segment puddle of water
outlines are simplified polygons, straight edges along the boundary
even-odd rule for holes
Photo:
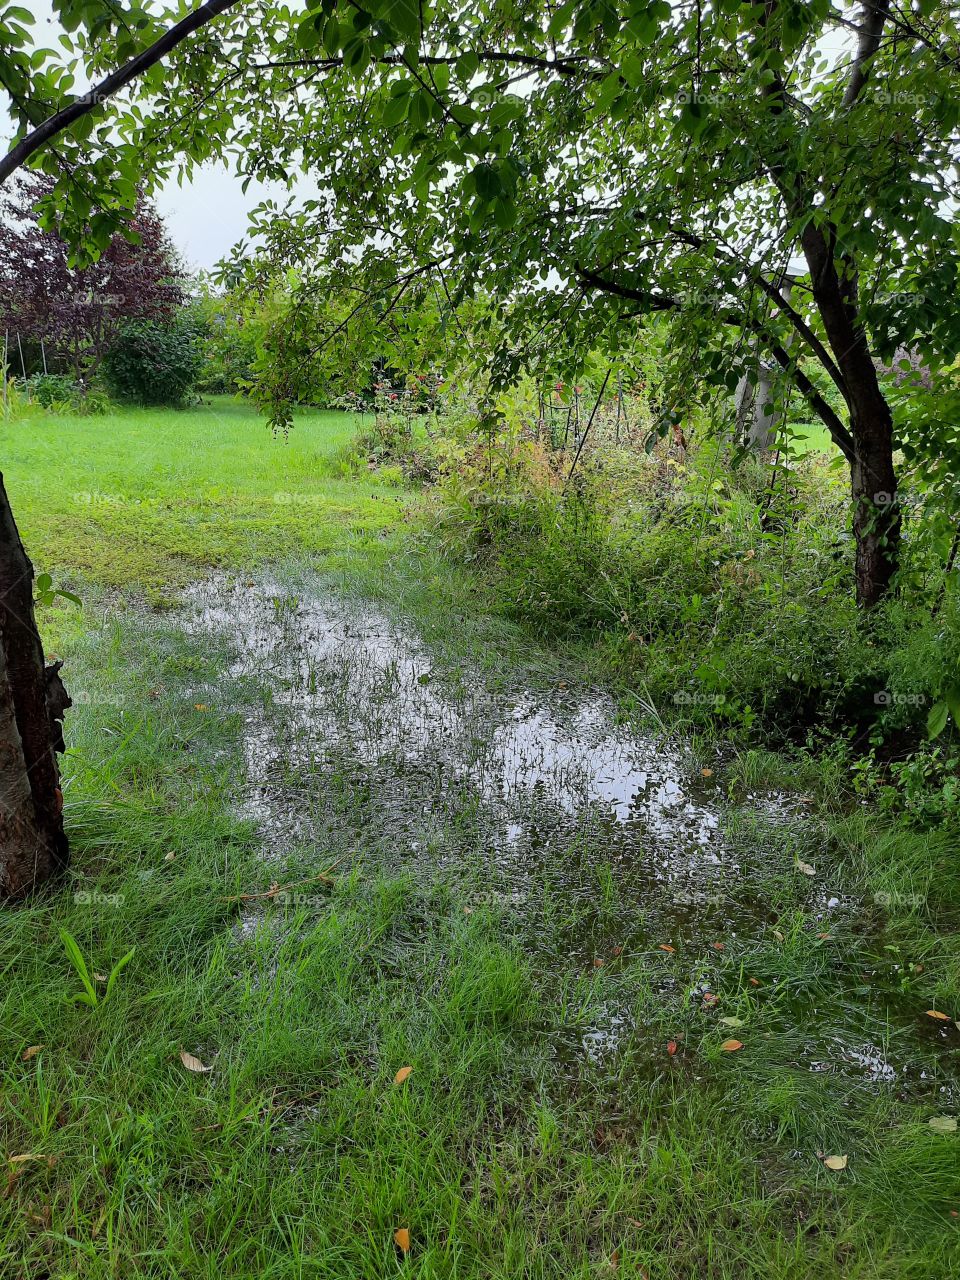
[[[216,689],[197,689],[196,700],[243,715],[249,790],[242,803],[261,831],[268,856],[310,850],[319,869],[350,835],[383,867],[460,881],[473,902],[496,905],[536,949],[548,934],[561,949],[543,964],[587,972],[599,954],[652,954],[660,944],[696,949],[707,978],[718,957],[709,946],[721,937],[728,951],[757,938],[777,917],[777,907],[759,887],[755,872],[770,856],[754,838],[736,839],[726,827],[718,786],[700,777],[680,747],[619,726],[613,701],[599,693],[538,692],[522,687],[492,692],[476,671],[446,672],[418,640],[378,609],[326,595],[320,585],[294,593],[277,583],[246,584],[220,580],[193,589],[186,624],[198,635],[213,630],[233,643],[237,657]],[[805,1068],[898,1087],[923,1083],[922,1068],[897,1066],[865,1035],[861,1041],[824,1038],[803,1045],[797,1062]],[[579,1052],[589,1063],[606,1060],[637,1033],[631,1009],[607,1004],[574,1032]],[[799,885],[796,898],[823,931],[859,906],[816,880]],[[809,820],[802,806],[781,793],[752,798],[762,820],[803,829]],[[542,913],[560,900],[565,916],[545,930]],[[660,979],[665,998],[680,990],[667,967]],[[253,705],[243,691],[266,689],[263,705]],[[255,930],[254,911],[239,926]]]

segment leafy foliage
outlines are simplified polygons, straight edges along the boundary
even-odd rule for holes
[[[138,198],[122,234],[113,235],[96,262],[81,269],[75,265],[69,246],[46,223],[38,208],[52,189],[51,180],[29,174],[0,196],[0,325],[12,341],[44,343],[48,360],[69,370],[74,379],[86,378],[97,369],[125,321],[159,321],[170,317],[184,301],[183,272],[157,212],[143,199]]]
[[[140,404],[178,406],[187,402],[195,389],[202,364],[202,320],[193,310],[185,309],[169,322],[129,321],[121,327],[117,340],[106,356],[104,371],[111,388],[119,398]]]

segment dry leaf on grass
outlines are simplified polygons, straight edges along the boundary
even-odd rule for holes
[[[743,1047],[743,1043],[736,1039],[728,1039],[720,1045],[721,1050],[728,1052],[735,1052],[739,1050]]]
[[[958,1123],[956,1118],[947,1116],[938,1116],[930,1119],[928,1122],[929,1127],[937,1132],[944,1133],[951,1133],[956,1131],[958,1127]]]
[[[410,1066],[404,1066],[398,1070],[394,1078],[394,1084],[398,1085],[404,1083],[412,1073],[413,1068]]]
[[[207,1073],[213,1070],[212,1066],[205,1066],[200,1059],[182,1050],[179,1056],[184,1067],[189,1071],[195,1073]]]
[[[28,1061],[37,1055],[45,1046],[41,1044],[28,1047],[23,1053],[22,1058],[23,1061]]]
[[[675,953],[675,948],[668,944],[660,944],[659,949],[665,952],[670,953]]]
[[[834,1171],[840,1171],[846,1168],[848,1163],[848,1155],[834,1155],[826,1157],[823,1161],[824,1166]]]
[[[795,865],[798,870],[803,874],[811,877],[816,875],[816,869],[810,864],[800,860],[798,860]]]
[[[926,1015],[934,1019],[947,1021],[951,1020],[950,1015],[941,1011],[933,1010],[927,1010]]]
[[[409,1229],[404,1228],[399,1228],[394,1233],[394,1241],[398,1248],[404,1253],[409,1252],[411,1245]]]

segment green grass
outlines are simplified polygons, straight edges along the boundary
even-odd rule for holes
[[[249,406],[221,396],[202,407],[188,410],[129,409],[99,417],[37,417],[0,424],[5,476],[22,534],[38,568],[114,587],[132,587],[155,596],[196,578],[211,567],[251,567],[289,552],[306,551],[320,557],[337,553],[353,542],[384,538],[403,515],[404,494],[389,486],[356,478],[339,456],[357,430],[357,416],[333,411],[302,412],[288,438],[274,438],[260,416]]]
[[[960,894],[949,848],[904,832],[881,841],[862,810],[842,817],[823,840],[812,820],[785,831],[759,820],[748,802],[728,817],[752,885],[768,908],[769,927],[731,935],[723,953],[659,949],[665,922],[648,920],[651,938],[595,966],[581,955],[635,922],[615,891],[613,855],[602,842],[591,850],[603,874],[595,902],[545,882],[533,929],[508,908],[472,904],[487,886],[481,866],[457,882],[384,863],[405,839],[360,779],[304,751],[292,783],[327,815],[298,850],[271,850],[235,809],[246,779],[244,733],[274,707],[275,682],[238,678],[231,706],[220,709],[198,692],[218,685],[237,658],[228,641],[183,627],[176,612],[144,610],[141,591],[161,600],[215,566],[244,572],[297,554],[347,590],[361,582],[418,619],[441,681],[475,663],[492,686],[522,667],[524,679],[576,682],[581,671],[508,624],[471,613],[470,581],[398,522],[407,496],[337,470],[353,425],[343,415],[303,415],[289,441],[273,441],[249,410],[223,402],[212,409],[3,427],[6,477],[29,549],[45,570],[81,585],[86,606],[43,609],[44,639],[67,658],[68,686],[86,695],[71,713],[63,790],[75,861],[65,887],[4,915],[0,943],[0,1133],[4,1155],[37,1157],[7,1166],[0,1187],[0,1276],[228,1280],[415,1276],[430,1280],[585,1280],[589,1277],[935,1280],[957,1274],[960,1177],[957,1136],[933,1133],[928,1117],[956,1109],[952,1092],[938,1105],[800,1065],[805,1041],[876,1018],[876,1033],[913,1046],[919,1070],[938,1052],[922,1010],[960,1000],[960,974],[943,935]],[[859,910],[825,943],[800,897],[799,856],[852,895],[913,893],[925,905],[881,919]],[[638,1031],[623,1050],[596,1064],[558,1049],[610,1004],[630,1006]],[[74,936],[92,973],[105,975],[136,946],[109,999],[93,1009],[70,999],[81,988],[58,931]],[[461,795],[434,840],[442,851],[480,847],[474,797]],[[743,1019],[743,1050],[725,1054],[719,1016],[689,998],[708,968],[724,1012]],[[311,885],[294,905],[230,901],[335,865],[332,885]],[[860,991],[868,967],[906,1004],[918,1028]],[[743,756],[730,767],[730,790],[742,798],[772,766]],[[77,504],[73,491],[123,494],[124,503]],[[844,1172],[827,1171],[816,1153],[849,1155]],[[276,491],[318,495],[311,504],[273,503]],[[214,1068],[202,1076],[183,1069],[181,1051]],[[399,1227],[412,1235],[406,1259],[393,1242]]]

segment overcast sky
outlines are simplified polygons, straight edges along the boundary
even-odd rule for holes
[[[154,199],[165,221],[170,235],[191,268],[209,269],[246,235],[248,213],[269,195],[280,200],[287,190],[279,184],[270,187],[252,182],[245,194],[242,189],[242,181],[223,166],[211,166],[197,173],[192,182],[179,186],[172,180]]]

